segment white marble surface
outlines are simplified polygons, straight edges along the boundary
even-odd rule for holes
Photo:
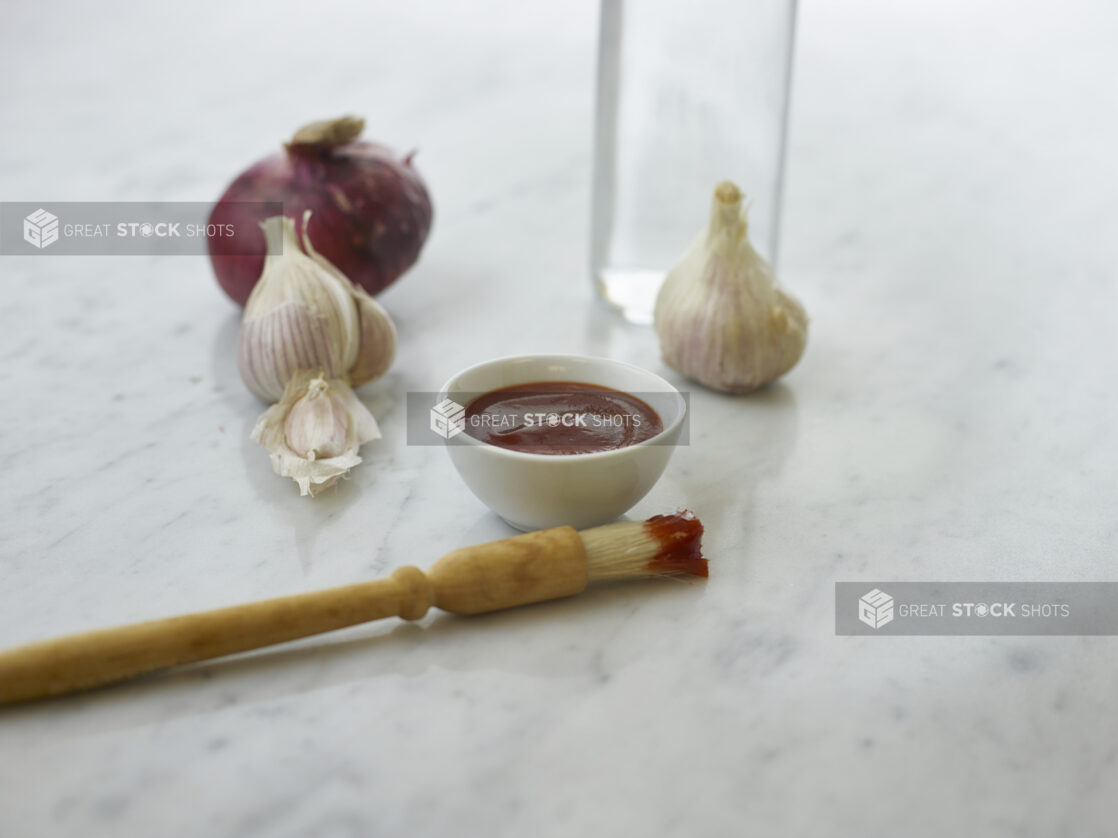
[[[808,355],[782,385],[744,399],[693,390],[693,437],[635,516],[690,505],[708,524],[709,583],[631,585],[473,621],[432,615],[417,625],[388,622],[69,699],[0,711],[0,833],[7,838],[59,836],[680,835],[1112,835],[1118,732],[1114,638],[840,638],[833,635],[834,580],[1113,580],[1118,518],[1115,370],[1118,299],[1113,242],[1118,134],[1114,6],[1102,3],[809,1],[802,4],[782,272],[814,317]],[[236,315],[200,258],[0,258],[0,438],[6,461],[0,517],[0,644],[365,579],[509,531],[463,489],[442,450],[403,445],[402,394],[437,387],[454,369],[498,354],[550,350],[607,354],[663,372],[650,331],[623,325],[592,305],[585,275],[596,4],[384,3],[359,14],[336,4],[53,4],[6,5],[0,17],[0,200],[205,200],[307,118],[355,110],[368,116],[372,135],[402,148],[415,145],[436,201],[436,226],[419,266],[383,297],[402,333],[399,362],[387,378],[361,391],[386,431],[346,486],[312,503],[275,475],[247,434],[260,407],[238,382],[233,356]]]

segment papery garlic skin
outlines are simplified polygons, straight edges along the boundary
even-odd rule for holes
[[[242,379],[252,392],[266,401],[275,402],[283,396],[285,386],[296,372],[309,369],[320,370],[327,378],[343,378],[356,361],[360,343],[359,315],[350,283],[338,273],[326,270],[303,251],[292,219],[277,215],[261,223],[268,243],[268,251],[263,272],[246,303],[238,345],[238,361]]]
[[[268,449],[273,468],[280,476],[292,478],[299,486],[301,495],[313,496],[332,485],[351,468],[363,460],[356,452],[363,443],[382,437],[376,421],[343,379],[328,379],[317,373],[300,371],[289,381],[279,402],[268,409],[259,419],[250,437]]]
[[[348,280],[340,270],[314,249],[309,237],[304,236],[307,255],[322,268],[345,282],[351,293],[358,315],[358,349],[355,361],[348,371],[349,383],[355,387],[381,377],[390,367],[395,357],[397,342],[397,333],[393,322],[385,309],[361,286]]]
[[[806,343],[808,318],[800,302],[778,286],[770,266],[750,245],[741,191],[727,180],[715,188],[709,228],[698,235],[680,261],[669,272],[658,295],[654,311],[654,325],[659,337],[663,359],[668,366],[714,389],[736,393],[749,392],[785,374],[801,359]]]
[[[310,212],[304,214],[301,238],[292,219],[278,215],[261,223],[269,246],[264,269],[246,304],[238,346],[238,360],[241,376],[251,391],[268,402],[280,400],[286,384],[297,371],[319,370],[328,378],[346,378],[353,387],[383,376],[395,358],[397,339],[396,327],[383,307],[314,249],[306,233]]]

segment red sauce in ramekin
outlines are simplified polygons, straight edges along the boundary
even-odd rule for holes
[[[467,404],[465,432],[476,439],[500,447],[520,452],[554,455],[584,454],[618,449],[649,440],[663,431],[663,422],[652,407],[632,394],[592,384],[567,381],[551,381],[520,384],[487,392]]]

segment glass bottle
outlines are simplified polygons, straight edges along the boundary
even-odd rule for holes
[[[597,295],[631,321],[648,323],[662,278],[706,223],[712,189],[721,179],[733,180],[747,196],[751,241],[771,263],[776,261],[796,0],[602,0],[592,215],[591,268]]]

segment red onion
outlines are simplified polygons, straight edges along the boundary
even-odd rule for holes
[[[257,225],[272,213],[259,202],[283,202],[283,213],[301,225],[304,211],[311,210],[307,233],[316,250],[372,295],[380,292],[415,263],[432,223],[432,207],[426,187],[411,163],[411,154],[401,159],[385,147],[358,139],[365,121],[351,116],[302,127],[283,151],[261,160],[235,179],[215,206],[210,218],[210,231],[228,229],[217,225],[233,224],[239,235],[231,239],[209,238],[210,257],[220,285],[233,300],[243,306],[263,269],[266,238]]]

